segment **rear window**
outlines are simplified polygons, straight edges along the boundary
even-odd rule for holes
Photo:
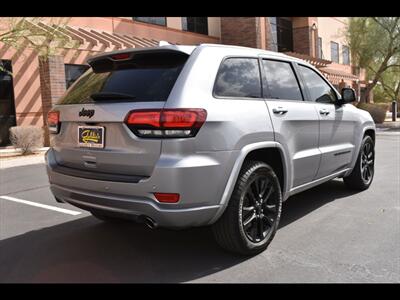
[[[58,104],[80,104],[111,101],[126,102],[139,102],[166,101],[189,55],[178,52],[156,53],[149,53],[138,53],[133,55],[132,59],[128,60],[114,62],[107,58],[93,62],[92,67],[79,78],[67,91],[64,96],[60,99]]]

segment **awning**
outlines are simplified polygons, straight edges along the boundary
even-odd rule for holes
[[[308,55],[295,52],[285,52],[285,54],[291,56],[304,60],[313,65],[317,67],[324,67],[331,63],[331,61],[323,59],[312,57]]]
[[[343,78],[343,80],[357,80],[360,78],[357,76],[343,71],[337,70],[330,68],[324,67],[320,67],[319,70],[326,76],[328,80],[335,84],[339,84]]]
[[[329,65],[333,62],[331,61],[317,58],[304,54],[293,52],[285,52],[285,54],[304,60],[316,67],[323,73],[328,80],[334,84],[339,84],[343,78],[344,81],[355,80],[359,79],[359,77],[353,74],[327,67],[327,65]]]
[[[78,49],[99,52],[109,51],[130,48],[134,48],[157,47],[160,41],[155,39],[119,33],[96,30],[88,28],[76,27],[67,25],[67,26],[58,27],[55,25],[46,24],[42,22],[35,24],[25,20],[38,29],[50,33],[58,32],[56,33],[63,36],[66,39],[78,43]],[[65,48],[69,47],[65,45],[60,45],[60,48]],[[168,41],[171,45],[177,44]]]

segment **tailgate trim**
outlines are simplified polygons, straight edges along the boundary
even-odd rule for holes
[[[59,173],[65,175],[76,177],[105,181],[121,182],[128,183],[137,183],[144,179],[150,178],[147,176],[127,175],[123,174],[105,173],[103,172],[84,170],[63,166],[56,163],[49,163],[49,166],[53,172]]]

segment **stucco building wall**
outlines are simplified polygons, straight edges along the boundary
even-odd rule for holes
[[[335,42],[339,44],[339,64],[343,64],[343,57],[342,53],[343,49],[343,45],[346,45],[345,35],[346,25],[348,18],[342,17],[318,17],[318,33],[322,40],[322,48],[323,58],[331,60],[331,50],[330,41]],[[351,58],[350,63],[351,65]]]

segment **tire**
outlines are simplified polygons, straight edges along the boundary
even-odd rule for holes
[[[362,141],[359,154],[355,165],[351,173],[347,176],[343,178],[344,183],[349,189],[362,191],[368,189],[372,182],[374,174],[374,168],[375,156],[374,143],[373,139],[369,136],[365,136]],[[366,149],[368,146],[370,150],[369,154],[365,154]],[[366,162],[368,162],[367,171],[364,171]],[[368,174],[370,175],[368,178]]]
[[[243,255],[255,255],[265,250],[272,240],[278,228],[282,206],[282,194],[278,178],[272,168],[263,162],[257,161],[245,161],[240,173],[233,192],[227,207],[222,215],[212,226],[212,230],[216,241],[222,248],[231,252]],[[257,202],[251,195],[260,190],[264,195],[264,200],[259,197]],[[253,221],[248,221],[253,217]]]

